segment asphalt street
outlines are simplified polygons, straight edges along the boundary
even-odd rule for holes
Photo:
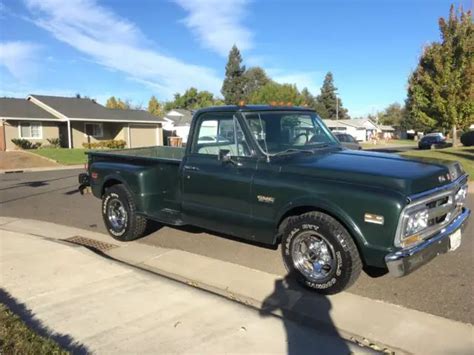
[[[454,252],[440,256],[430,263],[412,274],[403,278],[395,279],[386,275],[376,278],[363,274],[349,292],[375,299],[396,304],[467,323],[474,323],[474,221],[471,221],[463,236],[462,246]],[[36,219],[106,233],[100,212],[100,201],[91,195],[81,196],[77,190],[77,174],[83,170],[54,171],[0,175],[0,215],[6,216]],[[231,262],[264,271],[283,275],[285,271],[281,261],[280,251],[241,242],[195,228],[181,228],[163,227],[158,229],[152,228],[149,235],[141,239],[142,243],[170,248],[179,249]],[[471,190],[468,199],[468,207],[474,210],[474,194]]]

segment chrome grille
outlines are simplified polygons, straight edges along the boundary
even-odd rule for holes
[[[468,187],[467,182],[468,174],[464,174],[454,181],[446,185],[411,196],[408,199],[409,203],[405,207],[401,213],[394,242],[395,246],[403,246],[403,240],[411,236],[415,236],[420,240],[431,238],[435,234],[450,224],[457,217],[463,212],[463,206],[466,200]],[[426,223],[426,227],[410,233],[407,229],[407,224],[412,216],[416,216],[420,211],[426,211],[427,216]]]

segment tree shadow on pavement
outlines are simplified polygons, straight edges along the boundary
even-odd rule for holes
[[[291,275],[286,275],[285,278],[276,280],[275,283],[273,293],[266,297],[259,313],[263,316],[268,316],[272,314],[281,317],[287,336],[287,355],[310,354],[350,354],[351,352],[345,340],[341,338],[333,323],[330,315],[331,303],[327,297],[317,294],[313,291],[308,290],[299,285]],[[316,331],[313,337],[301,333],[295,324],[302,324]]]
[[[0,303],[2,303],[11,311],[15,314],[31,329],[36,333],[41,336],[52,340],[65,350],[73,354],[81,355],[90,353],[86,347],[75,340],[69,335],[57,333],[45,326],[41,320],[37,319],[30,309],[29,309],[22,303],[20,303],[6,291],[0,288]]]

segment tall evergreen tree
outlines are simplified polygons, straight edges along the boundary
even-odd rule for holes
[[[242,65],[242,58],[239,49],[234,45],[230,51],[228,57],[228,61],[226,65],[226,70],[225,77],[221,91],[224,98],[226,104],[238,104],[240,101],[245,99],[245,93],[246,79],[244,75],[245,71],[245,66]]]
[[[453,135],[453,143],[456,144],[456,129],[465,129],[474,122],[474,27],[471,12],[465,12],[461,9],[457,12],[451,5],[449,19],[440,18],[439,25],[442,39],[440,43],[433,43],[425,49],[415,70],[410,76],[409,81],[408,94],[406,103],[408,115],[407,122],[414,126],[411,128],[432,130],[437,129],[452,129]]]
[[[337,88],[335,87],[332,73],[328,72],[325,77],[323,84],[321,88],[321,92],[317,99],[318,106],[320,111],[322,111],[317,113],[324,119],[350,119],[346,109],[342,106],[342,100],[338,97],[336,95]]]
[[[162,107],[159,101],[157,100],[155,96],[152,96],[149,101],[148,104],[148,112],[153,115],[158,116],[162,115]]]

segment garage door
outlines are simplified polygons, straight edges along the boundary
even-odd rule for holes
[[[140,147],[153,146],[158,145],[157,136],[157,127],[148,125],[134,125],[130,127],[130,147],[133,148]]]

